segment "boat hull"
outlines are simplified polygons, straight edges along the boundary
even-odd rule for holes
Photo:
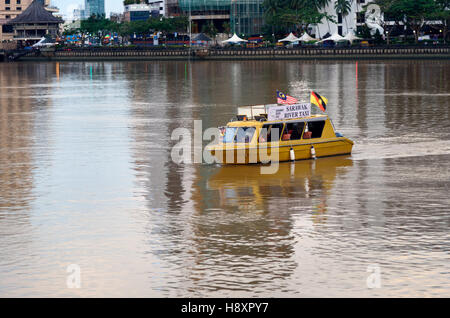
[[[295,160],[301,160],[314,159],[310,149],[314,146],[316,158],[351,154],[353,142],[346,137],[342,137],[331,140],[325,140],[314,142],[303,142],[294,144],[265,146],[247,145],[242,146],[238,145],[234,145],[231,147],[227,145],[221,144],[213,146],[208,149],[211,155],[215,157],[217,163],[224,164],[248,164],[257,163],[282,162],[291,160],[290,150],[293,148]]]

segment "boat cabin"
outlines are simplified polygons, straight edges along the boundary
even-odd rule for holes
[[[306,141],[310,142],[314,139],[325,138],[334,138],[337,136],[330,120],[327,115],[313,115],[306,117],[289,119],[267,120],[267,105],[258,106],[240,107],[236,119],[228,123],[226,127],[221,127],[223,136],[222,143],[232,143],[259,144],[276,142],[287,143]]]

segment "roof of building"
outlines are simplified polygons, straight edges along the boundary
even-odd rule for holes
[[[64,21],[60,18],[56,17],[52,15],[52,13],[46,10],[41,2],[37,0],[34,0],[23,13],[22,13],[14,19],[9,22],[9,24],[35,23],[61,23]]]
[[[212,41],[211,38],[210,38],[204,34],[202,33],[199,34],[192,40],[197,41]]]

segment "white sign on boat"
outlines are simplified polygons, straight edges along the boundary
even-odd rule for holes
[[[311,116],[311,103],[303,103],[301,104],[286,105],[276,106],[271,106],[268,110],[268,121],[279,120],[284,120],[288,119],[301,118]]]

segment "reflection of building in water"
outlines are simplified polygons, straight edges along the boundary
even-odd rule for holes
[[[33,184],[32,172],[33,168],[32,158],[33,130],[33,106],[30,99],[23,98],[24,91],[23,87],[27,85],[29,76],[23,76],[21,67],[9,65],[4,65],[0,72],[0,200],[0,210],[18,209],[23,212],[29,201]]]
[[[35,163],[36,149],[36,144],[41,143],[46,144],[40,129],[46,129],[47,125],[45,116],[45,109],[40,109],[48,106],[46,100],[38,101],[34,98],[28,98],[32,93],[32,85],[34,81],[45,84],[46,78],[52,69],[44,64],[29,65],[9,64],[0,65],[0,238],[0,263],[17,264],[33,257],[30,253],[28,246],[32,240],[33,233],[30,218],[30,212],[35,197],[33,192],[35,188],[34,178],[37,167]],[[0,279],[7,287],[10,279],[18,280],[19,278],[10,273],[6,276],[1,275]],[[44,152],[43,147],[39,150],[39,154],[42,158]]]
[[[150,205],[155,209],[163,209],[167,204],[167,198],[165,195],[165,182],[167,179],[167,169],[166,165],[169,148],[167,144],[170,134],[167,127],[167,90],[165,73],[156,71],[160,66],[157,64],[146,64],[147,73],[142,73],[142,65],[137,63],[126,63],[122,65],[129,84],[130,111],[133,122],[131,129],[134,141],[132,147],[136,173],[138,180]],[[158,72],[158,79],[154,76]],[[142,78],[137,79],[138,76]]]

